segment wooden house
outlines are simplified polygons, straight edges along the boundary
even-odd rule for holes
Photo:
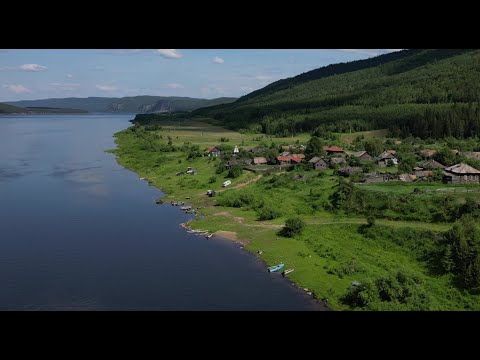
[[[221,156],[221,150],[216,146],[209,148],[207,151],[208,156],[217,157]]]
[[[363,161],[372,161],[374,160],[373,156],[366,151],[360,151],[352,154],[351,156],[358,158]]]
[[[324,146],[322,147],[326,155],[331,156],[342,156],[342,157],[346,156],[346,155],[345,151],[337,146],[333,145],[335,146],[328,147],[330,146]]]
[[[459,163],[450,167],[445,168],[443,174],[444,175],[443,180],[446,183],[452,184],[475,183],[480,183],[480,171],[468,165],[463,163]]]
[[[266,158],[264,157],[254,157],[253,162],[254,165],[266,165],[268,162]]]
[[[398,159],[392,153],[388,151],[384,151],[376,160],[376,164],[380,167],[386,167],[389,163],[393,163],[394,165],[398,165]]]
[[[316,170],[322,171],[327,169],[328,167],[328,165],[325,160],[319,157],[313,157],[313,158],[308,161],[308,162],[312,164],[313,168]]]

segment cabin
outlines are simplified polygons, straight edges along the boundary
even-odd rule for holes
[[[398,165],[398,159],[389,151],[385,151],[375,160],[376,164],[380,167],[386,167],[389,163],[393,163],[394,165]]]
[[[208,156],[211,157],[217,157],[221,156],[221,150],[217,147],[216,146],[209,148],[207,151]]]
[[[280,155],[276,157],[277,161],[280,165],[295,164],[297,164],[303,162],[305,158],[305,155],[303,154],[290,154],[292,155],[284,156]]]
[[[313,168],[313,169],[317,170],[322,171],[326,170],[328,167],[328,165],[325,160],[319,157],[313,157],[313,158],[308,161],[308,162],[312,164]]]
[[[473,159],[480,160],[480,152],[464,152],[461,154],[467,158]]]
[[[345,157],[346,155],[346,154],[343,149],[339,148],[340,147],[333,145],[335,146],[328,147],[330,146],[323,146],[322,148],[326,154],[326,155],[331,156],[340,156]]]
[[[444,165],[434,160],[430,160],[419,166],[423,169],[444,169],[445,167]]]
[[[305,155],[300,153],[301,154],[293,154],[291,155],[292,159],[292,162],[295,163],[299,163],[304,161],[305,159]]]
[[[279,165],[286,165],[291,164],[292,157],[290,155],[286,156],[282,156],[280,155],[276,157],[276,159]]]
[[[423,157],[430,158],[436,154],[438,153],[438,151],[433,149],[424,149],[419,152]]]
[[[459,163],[450,167],[445,168],[443,174],[444,175],[443,180],[445,183],[452,184],[475,183],[480,183],[480,171],[468,165],[463,163]]]
[[[254,165],[266,165],[268,162],[266,158],[264,157],[254,157],[253,162]]]
[[[291,153],[287,151],[284,151],[278,155],[283,156],[290,156],[291,154]]]
[[[366,151],[360,151],[352,154],[351,156],[354,157],[358,158],[363,161],[372,161],[374,160],[373,156]]]

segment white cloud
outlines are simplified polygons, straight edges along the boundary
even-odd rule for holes
[[[180,54],[177,49],[155,49],[156,53],[157,53],[165,58],[176,59],[180,58],[184,55]]]
[[[33,72],[46,71],[48,67],[37,64],[22,64],[24,65],[16,66],[6,66],[0,67],[0,71],[22,71]]]
[[[109,85],[96,85],[96,87],[98,90],[105,91],[110,92],[108,91],[113,91],[117,90],[117,87]]]
[[[45,71],[48,69],[46,68],[48,67],[37,64],[24,64],[20,66],[20,70],[23,71],[30,71],[32,72]]]
[[[57,89],[62,90],[71,91],[76,90],[82,85],[75,83],[50,83],[49,85]]]
[[[212,62],[219,64],[223,64],[224,63],[224,59],[217,56],[215,56],[212,60]]]
[[[73,76],[72,74],[67,74],[66,77],[70,79],[74,77]]]
[[[16,94],[27,93],[31,92],[31,90],[20,84],[8,84],[1,86],[9,91],[16,93]]]
[[[175,83],[168,83],[170,84],[166,84],[166,87],[172,89],[176,89],[183,88],[185,87],[181,84]]]

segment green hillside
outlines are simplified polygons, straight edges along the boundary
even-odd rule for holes
[[[247,95],[230,104],[198,109],[193,114],[211,118],[214,123],[232,128],[278,135],[287,135],[302,132],[319,133],[327,131],[345,132],[354,131],[363,131],[387,128],[396,136],[414,135],[422,138],[452,136],[461,138],[480,134],[480,51],[469,49],[439,49],[427,50],[417,49],[403,51],[354,62],[331,65],[305,73],[293,78],[278,81],[264,88]]]
[[[104,97],[72,98],[58,98],[38,100],[26,100],[14,102],[9,102],[8,104],[21,107],[41,107],[64,108],[71,108],[78,109],[90,112],[116,112],[139,113],[167,112],[184,111],[191,111],[204,106],[211,106],[234,101],[236,98],[201,99],[184,97],[140,96],[133,97],[114,98]]]
[[[22,113],[25,112],[25,109],[15,106],[3,103],[0,103],[0,114]]]

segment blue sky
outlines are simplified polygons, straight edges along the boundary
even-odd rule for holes
[[[214,98],[224,96],[239,97],[277,80],[297,75],[304,72],[330,64],[367,58],[400,49],[209,49],[130,49],[124,50],[102,49],[14,49],[12,50],[0,50],[0,102],[31,99],[99,96],[116,97],[146,95],[173,96],[184,96],[204,98]]]

